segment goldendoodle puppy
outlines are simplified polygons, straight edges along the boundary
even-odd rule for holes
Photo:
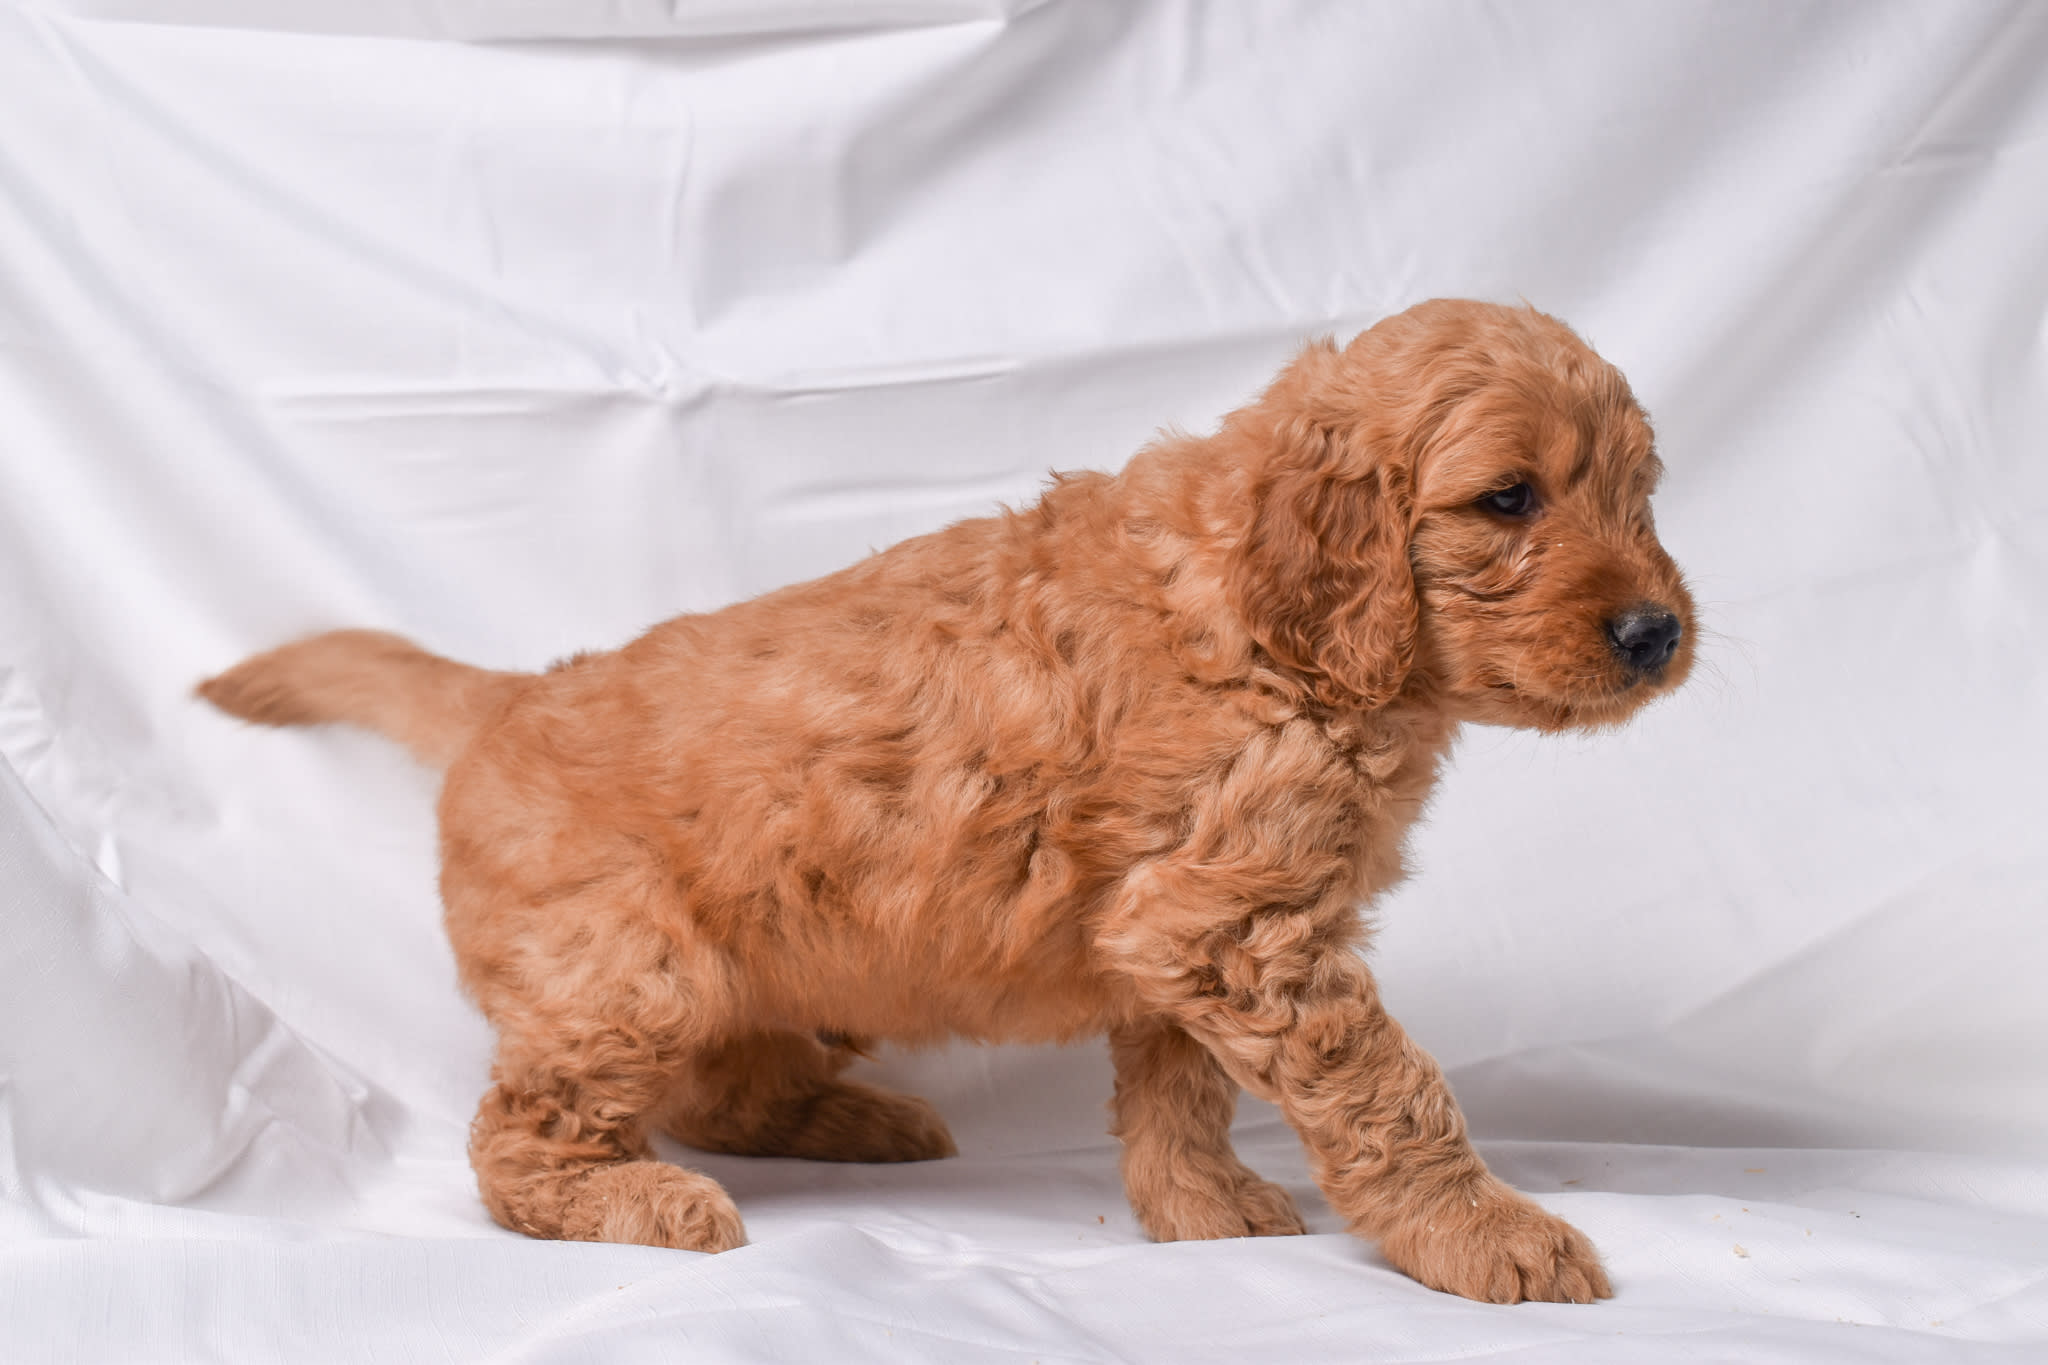
[[[705,1150],[861,1161],[924,1160],[955,1150],[928,1104],[840,1078],[867,1041],[1060,1040],[1107,1032],[1117,1071],[1113,1112],[1130,1202],[1156,1239],[1299,1233],[1290,1197],[1237,1160],[1227,1135],[1238,1087],[1275,1102],[1301,1134],[1329,1203],[1395,1265],[1428,1285],[1478,1299],[1590,1301],[1611,1291],[1588,1240],[1489,1174],[1437,1067],[1384,1011],[1363,959],[1359,907],[1401,878],[1401,846],[1463,721],[1557,730],[1611,726],[1684,679],[1692,659],[1692,602],[1653,530],[1649,500],[1660,473],[1649,427],[1624,378],[1561,323],[1530,309],[1436,300],[1379,323],[1343,348],[1315,343],[1213,436],[1163,438],[1117,474],[1061,475],[1035,504],[910,540],[827,577],[657,627],[633,643],[531,675],[471,669],[373,631],[325,634],[251,659],[199,689],[224,711],[273,725],[345,721],[386,732],[447,773],[439,808],[446,921],[465,984],[500,1036],[470,1149],[484,1199],[498,1221],[531,1235],[720,1250],[742,1243],[740,1215],[714,1180],[650,1157],[653,1129]]]

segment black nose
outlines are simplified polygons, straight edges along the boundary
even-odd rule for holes
[[[1683,631],[1677,617],[1670,611],[1654,605],[1643,605],[1628,609],[1607,623],[1608,636],[1617,655],[1632,668],[1642,674],[1652,674],[1661,669],[1673,656]]]

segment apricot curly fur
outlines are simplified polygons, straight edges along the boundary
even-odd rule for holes
[[[1692,660],[1692,604],[1648,513],[1659,470],[1648,426],[1625,381],[1560,322],[1531,310],[1439,299],[1382,322],[1342,348],[1317,342],[1213,436],[1162,438],[1117,474],[1060,475],[1035,504],[905,542],[828,577],[657,627],[620,650],[581,655],[534,676],[469,669],[377,632],[337,632],[257,656],[200,688],[222,709],[268,724],[347,722],[382,730],[448,770],[439,805],[446,922],[465,986],[499,1032],[499,1057],[471,1142],[484,1202],[504,1225],[538,1236],[721,1250],[744,1238],[731,1200],[707,1177],[650,1159],[651,1130],[709,1150],[868,1161],[949,1156],[952,1140],[928,1104],[840,1079],[846,1061],[876,1041],[1112,1039],[1125,1186],[1142,1225],[1156,1238],[1286,1234],[1303,1228],[1291,1198],[1238,1161],[1227,1133],[1238,1087],[1273,1100],[1304,1138],[1320,1188],[1349,1226],[1423,1283],[1478,1299],[1590,1301],[1611,1291],[1587,1239],[1495,1179],[1473,1149],[1440,1071],[1385,1012],[1363,958],[1359,907],[1402,877],[1401,848],[1461,722],[1590,729],[1617,723],[1682,680]],[[1680,633],[1669,661],[1628,659],[1614,623],[1644,609],[1668,614]]]

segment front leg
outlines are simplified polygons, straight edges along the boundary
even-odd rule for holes
[[[1284,1189],[1260,1178],[1236,1157],[1228,1136],[1238,1088],[1211,1054],[1175,1024],[1162,1018],[1145,1018],[1113,1028],[1109,1040],[1116,1071],[1113,1133],[1123,1141],[1122,1174],[1131,1206],[1148,1235],[1160,1241],[1296,1234],[1306,1231],[1292,1199]]]
[[[1594,1248],[1583,1235],[1493,1177],[1475,1150],[1439,1068],[1384,1011],[1365,963],[1352,950],[1348,899],[1335,894],[1311,899],[1244,895],[1264,883],[1274,894],[1283,891],[1284,869],[1267,877],[1241,866],[1228,870],[1232,896],[1215,895],[1213,863],[1175,871],[1158,867],[1129,886],[1105,924],[1098,948],[1149,1004],[1169,1014],[1249,1090],[1276,1101],[1305,1141],[1317,1183],[1355,1234],[1377,1241],[1390,1263],[1428,1286],[1492,1303],[1531,1300],[1589,1302],[1612,1293]]]
[[[1354,1231],[1376,1240],[1389,1262],[1425,1284],[1470,1298],[1499,1303],[1539,1300],[1587,1303],[1613,1294],[1596,1252],[1586,1236],[1494,1177],[1469,1142],[1462,1116],[1438,1066],[1383,1009],[1365,963],[1348,953],[1300,1003],[1294,1023],[1268,1045],[1246,1049],[1244,1035],[1222,1019],[1223,1035],[1239,1052],[1262,1051],[1285,1110],[1305,1137],[1318,1183]]]

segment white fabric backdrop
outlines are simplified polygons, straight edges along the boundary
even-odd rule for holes
[[[2038,1360],[2048,1348],[2048,952],[2043,949],[2048,743],[2048,5],[1221,4],[966,0],[41,0],[0,11],[0,1295],[0,1358],[1246,1360]],[[1472,731],[1415,850],[1419,877],[1382,906],[1376,961],[1396,1011],[1447,1064],[1495,1166],[1597,1239],[1620,1291],[1611,1304],[1490,1309],[1426,1292],[1338,1233],[1273,1112],[1247,1102],[1240,1148],[1305,1202],[1314,1237],[1152,1247],[1120,1198],[1100,1046],[886,1058],[880,1069],[941,1104],[964,1155],[932,1166],[865,1168],[691,1157],[735,1190],[755,1244],[724,1256],[532,1243],[495,1230],[478,1207],[461,1150],[489,1039],[456,990],[432,891],[431,778],[371,737],[243,730],[189,700],[192,681],[255,649],[329,625],[384,624],[476,662],[524,666],[840,565],[902,536],[1030,496],[1048,467],[1114,467],[1162,424],[1201,428],[1252,393],[1297,343],[1444,293],[1531,301],[1570,320],[1634,378],[1671,468],[1658,516],[1713,629],[1696,682],[1623,735],[1559,741]]]

